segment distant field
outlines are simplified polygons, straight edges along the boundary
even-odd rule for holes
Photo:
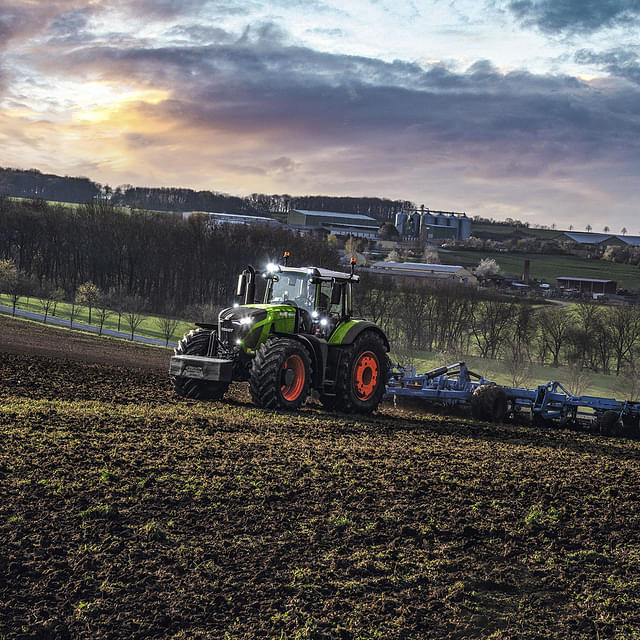
[[[442,251],[438,253],[443,264],[451,264],[476,265],[484,258],[494,258],[505,274],[519,278],[523,272],[524,262],[528,258],[531,262],[531,277],[554,285],[556,277],[569,276],[588,278],[611,279],[617,281],[619,287],[637,291],[640,287],[640,272],[636,266],[612,263],[598,260],[589,260],[575,256],[557,255],[547,255],[520,253],[504,253],[480,251]]]
[[[529,227],[529,228],[521,226],[517,227],[513,225],[487,224],[480,224],[472,223],[471,232],[473,236],[475,232],[490,233],[498,235],[509,235],[515,232],[519,232],[526,233],[539,238],[546,239],[550,239],[555,237],[562,232],[562,230],[540,229]]]
[[[498,383],[507,386],[514,386],[513,380],[509,374],[507,365],[504,361],[480,358],[476,356],[446,355],[430,352],[418,352],[413,363],[419,374],[441,366],[452,364],[460,358],[466,362],[469,369]],[[613,397],[619,400],[628,400],[631,392],[631,381],[624,376],[607,375],[589,372],[585,375],[587,381],[580,394],[607,397]],[[534,388],[541,384],[557,380],[571,392],[572,373],[569,368],[565,366],[554,367],[547,365],[532,364],[527,382],[520,384],[526,388]],[[401,364],[403,358],[397,357]],[[392,360],[395,354],[391,354]]]

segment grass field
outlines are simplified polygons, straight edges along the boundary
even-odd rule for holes
[[[275,413],[250,407],[244,386],[235,384],[227,401],[218,403],[182,402],[171,393],[160,351],[113,341],[112,363],[91,363],[92,346],[103,352],[106,341],[75,336],[39,325],[40,335],[32,335],[27,324],[0,317],[3,374],[0,378],[0,612],[0,637],[51,639],[150,638],[252,640],[256,638],[372,640],[491,638],[495,640],[631,639],[640,636],[640,520],[637,509],[639,442],[518,425],[496,425],[386,406],[374,417],[331,415],[312,405],[297,413]],[[44,356],[37,350],[54,345],[60,333],[71,339],[57,355]],[[147,370],[122,364],[148,353]]]
[[[141,323],[134,333],[138,335],[165,340],[158,325],[158,316],[145,315]],[[38,313],[44,313],[37,297],[20,298],[17,308]],[[189,330],[194,327],[193,323],[180,320],[170,340],[177,341]],[[69,303],[59,302],[56,307],[55,317],[69,320],[71,307]],[[74,323],[88,323],[88,309],[83,306],[76,307],[77,311],[74,317]],[[118,314],[113,312],[105,321],[104,328],[118,330]],[[126,315],[122,315],[120,325],[120,331],[127,333],[130,329],[127,323]],[[11,308],[12,304],[8,295],[0,294],[0,304]],[[98,322],[97,311],[92,309],[92,324],[97,326]]]
[[[562,233],[562,230],[541,229],[522,227],[516,227],[512,225],[490,224],[482,224],[472,223],[471,233],[473,236],[475,232],[486,232],[498,235],[509,235],[515,232],[519,232],[543,239],[550,239],[555,237]]]
[[[531,263],[531,277],[555,285],[557,277],[568,276],[584,278],[611,279],[617,281],[619,287],[637,291],[640,287],[640,270],[634,265],[619,264],[598,260],[589,260],[575,256],[557,255],[547,255],[520,253],[507,253],[476,251],[439,251],[440,260],[445,264],[477,265],[483,258],[493,258],[500,266],[503,273],[519,279],[522,274],[525,260],[529,259]]]
[[[422,373],[438,367],[456,362],[458,358],[463,359],[471,370],[502,385],[509,386],[514,386],[513,375],[509,373],[508,365],[504,361],[498,360],[485,359],[475,356],[453,356],[428,352],[418,352],[413,360],[413,365],[418,369],[418,373]],[[580,395],[589,395],[607,397],[614,397],[619,400],[629,400],[632,392],[631,381],[624,376],[606,375],[589,371],[582,375]],[[554,367],[535,363],[529,366],[526,383],[520,382],[521,387],[534,388],[538,385],[557,380],[571,392],[573,383],[577,382],[575,378],[576,374],[567,366]]]

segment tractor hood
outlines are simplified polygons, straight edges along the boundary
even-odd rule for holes
[[[255,350],[268,336],[272,332],[292,333],[294,329],[296,316],[296,308],[286,304],[255,304],[253,305],[242,305],[225,309],[219,313],[219,339],[222,344],[228,347],[235,348],[239,347],[248,354],[252,354]]]

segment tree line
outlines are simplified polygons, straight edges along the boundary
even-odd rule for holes
[[[286,194],[264,194],[254,193],[245,197],[234,196],[217,191],[170,187],[153,188],[123,184],[114,188],[107,184],[103,185],[81,177],[62,177],[51,174],[44,174],[34,169],[26,171],[0,167],[0,195],[84,204],[98,200],[103,200],[114,206],[153,211],[207,211],[262,216],[273,214],[286,214],[292,209],[332,211],[368,215],[382,222],[394,221],[396,213],[404,209],[415,209],[414,203],[404,200],[395,200],[373,197],[293,196]]]
[[[6,195],[24,198],[38,198],[46,200],[79,203],[89,202],[100,195],[102,186],[84,177],[63,177],[52,174],[44,174],[35,169],[25,171],[7,168],[0,168],[0,195]]]
[[[263,225],[223,225],[207,228],[206,221],[194,215],[185,221],[181,216],[133,211],[127,214],[103,201],[71,209],[38,201],[15,201],[0,198],[0,260],[10,260],[19,274],[17,287],[23,291],[61,291],[65,300],[74,300],[81,284],[88,282],[118,298],[142,301],[148,311],[163,314],[184,314],[190,309],[225,306],[232,300],[238,273],[250,262],[258,269],[280,257],[285,249],[290,251],[298,264],[321,264],[331,268],[338,267],[339,255],[326,241]]]
[[[513,376],[515,385],[520,384],[532,364],[568,365],[595,372],[620,375],[626,370],[635,370],[640,348],[640,307],[629,305],[615,307],[586,302],[570,308],[551,306],[536,308],[530,303],[490,294],[461,284],[427,281],[413,282],[367,273],[355,290],[354,303],[358,313],[380,324],[393,343],[395,353],[410,361],[416,352],[423,350],[450,354],[455,359],[471,353],[486,358],[504,360]]]

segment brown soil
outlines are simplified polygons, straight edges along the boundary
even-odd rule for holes
[[[229,399],[220,403],[183,402],[174,396],[166,376],[168,351],[85,337],[2,319],[0,399],[0,638],[239,638],[393,638],[557,638],[640,638],[640,516],[637,509],[640,445],[634,441],[513,425],[492,425],[387,406],[370,419],[334,416],[312,406],[296,414],[261,411],[249,406],[244,386],[234,386]]]

